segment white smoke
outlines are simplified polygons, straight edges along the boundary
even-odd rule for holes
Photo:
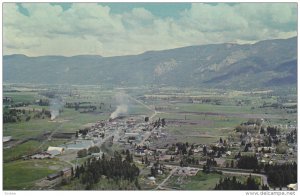
[[[121,92],[121,93],[116,94],[115,98],[118,105],[116,109],[110,116],[111,119],[115,119],[116,118],[120,115],[122,114],[126,114],[128,111],[128,95],[124,94],[126,93]]]
[[[54,120],[58,115],[59,117],[60,109],[62,109],[63,105],[63,104],[62,100],[58,98],[53,98],[55,99],[51,99],[50,102],[50,106],[51,120]]]
[[[124,114],[127,113],[128,109],[128,106],[123,104],[122,105],[118,105],[116,109],[110,116],[111,119],[113,119],[117,118],[120,114]]]

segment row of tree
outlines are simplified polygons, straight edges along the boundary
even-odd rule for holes
[[[217,190],[259,190],[259,185],[251,175],[247,178],[246,182],[242,183],[235,178],[237,177],[233,176],[232,178],[227,177],[224,179],[220,178],[218,185],[217,183],[214,189]],[[262,190],[269,190],[269,188],[267,185],[263,185],[262,188]]]

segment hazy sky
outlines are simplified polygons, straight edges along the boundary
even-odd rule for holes
[[[106,3],[66,3],[62,4],[36,3],[24,3],[20,4],[10,3],[3,3],[3,54],[24,54],[30,56],[53,55],[60,55],[69,56],[83,54],[96,54],[104,56],[111,56],[133,54],[139,54],[149,50],[160,50],[186,46],[228,42],[245,43],[268,39],[293,37],[297,35],[297,3],[236,3],[232,4],[220,3]]]

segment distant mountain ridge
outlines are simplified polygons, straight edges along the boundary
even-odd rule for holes
[[[215,44],[194,46],[158,51],[149,51],[142,54],[136,55],[109,57],[104,57],[96,55],[81,55],[69,57],[59,56],[51,56],[29,57],[22,55],[11,55],[3,56],[3,82],[14,83],[66,84],[82,84],[120,86],[133,86],[159,84],[172,86],[193,87],[239,88],[259,88],[275,86],[284,86],[289,85],[296,86],[297,82],[297,36],[289,39],[281,39],[261,41],[254,44],[247,44],[243,45],[235,44]]]

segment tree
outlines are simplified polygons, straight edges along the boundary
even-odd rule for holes
[[[261,127],[260,132],[260,134],[265,134],[265,131],[263,127]]]
[[[27,116],[26,119],[26,121],[29,121],[31,118],[31,116]]]
[[[152,176],[156,177],[157,173],[157,171],[154,166],[152,166],[150,172],[151,170],[151,176]]]
[[[161,120],[162,127],[164,127],[166,124],[166,122],[164,118]]]
[[[234,176],[231,178],[227,177],[223,180],[221,177],[218,184],[217,183],[214,189],[217,190],[259,190],[259,186],[251,176],[247,178],[246,182],[242,184],[242,183],[237,180],[235,176]]]
[[[234,168],[234,162],[235,161],[231,160],[231,168]]]
[[[254,178],[252,178],[251,173],[250,175],[247,179],[247,185],[246,183],[247,189],[248,190],[258,190],[259,188],[259,187],[256,183]]]
[[[148,158],[146,154],[145,160],[145,164],[148,165],[150,162],[149,163]]]
[[[71,167],[71,178],[75,177],[74,176],[74,169],[75,168]]]
[[[269,187],[267,185],[263,184],[262,186],[262,190],[269,190]]]
[[[79,178],[80,176],[80,170],[78,166],[77,166],[75,170],[75,178]]]
[[[85,149],[81,149],[83,150],[79,150],[77,153],[77,156],[80,158],[88,156],[87,155],[87,150]]]
[[[139,191],[140,189],[141,191],[141,187],[138,181],[138,178],[136,178],[135,181],[135,185]]]
[[[258,161],[256,157],[254,156],[241,156],[239,160],[238,159],[237,167],[243,169],[257,169],[258,167]]]
[[[220,137],[219,142],[219,143],[223,143],[223,141],[222,137]]]
[[[100,148],[97,146],[93,146],[88,149],[88,154],[97,153],[101,152],[100,151]]]
[[[203,153],[205,157],[207,154],[207,147],[205,145],[203,148]]]
[[[133,161],[133,157],[130,153],[129,150],[126,150],[126,156],[125,160],[130,163],[134,162]]]

